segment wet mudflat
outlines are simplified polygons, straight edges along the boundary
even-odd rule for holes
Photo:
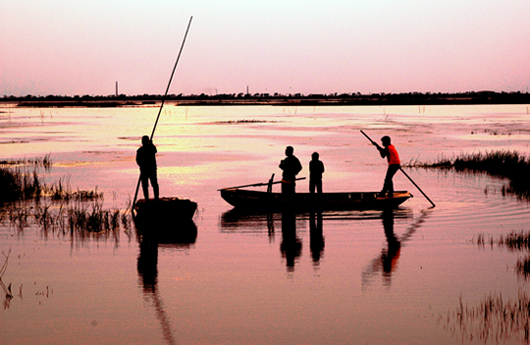
[[[400,172],[394,180],[397,189],[410,191],[414,197],[392,212],[364,211],[287,214],[236,211],[219,197],[220,188],[268,181],[274,172],[278,180],[285,147],[291,145],[304,167],[300,175],[308,177],[308,164],[315,150],[325,164],[324,191],[379,191],[387,165],[359,130],[378,140],[382,135],[390,135],[404,162],[431,161],[464,153],[493,150],[513,150],[530,154],[530,118],[527,105],[392,107],[182,107],[165,105],[155,136],[161,196],[179,196],[199,203],[193,225],[178,222],[162,231],[167,234],[186,234],[161,238],[156,245],[141,243],[133,223],[111,232],[83,233],[44,228],[30,218],[20,227],[4,215],[0,228],[0,250],[10,256],[1,280],[11,293],[0,312],[2,344],[52,343],[181,344],[335,344],[354,343],[385,344],[524,343],[529,320],[516,315],[507,320],[491,309],[486,318],[479,311],[491,306],[507,315],[506,307],[530,293],[528,281],[517,269],[517,261],[528,257],[527,250],[515,250],[494,244],[478,245],[477,235],[496,238],[512,232],[529,231],[530,203],[502,191],[507,181],[482,174],[463,174],[452,171],[405,169],[437,206],[431,210],[430,204]],[[48,183],[62,179],[75,189],[103,192],[103,207],[125,211],[133,198],[138,177],[134,156],[142,135],[150,133],[159,108],[147,106],[109,109],[63,108],[0,108],[0,160],[49,156],[53,163],[50,170],[40,172]],[[308,180],[298,182],[297,189],[306,191]]]

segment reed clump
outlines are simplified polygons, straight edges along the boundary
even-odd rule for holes
[[[463,340],[467,340],[471,341],[477,339],[484,343],[514,341],[521,343],[528,344],[530,340],[530,298],[526,293],[520,291],[517,298],[505,300],[501,294],[497,294],[491,293],[487,295],[475,306],[469,306],[462,301],[462,297],[460,297],[459,306],[445,315],[440,315],[439,322],[443,323],[444,327],[456,335],[459,334]]]
[[[69,178],[63,178],[51,184],[44,183],[37,173],[37,166],[31,173],[26,167],[20,166],[30,164],[44,166],[52,163],[48,157],[40,159],[14,161],[14,160],[0,162],[0,204],[4,204],[0,209],[0,221],[9,221],[15,228],[22,230],[30,225],[33,218],[43,231],[62,231],[62,233],[78,233],[87,232],[92,233],[117,232],[120,228],[120,220],[125,229],[129,228],[130,221],[125,213],[121,213],[119,209],[105,209],[103,205],[104,195],[96,189],[87,191],[70,188]],[[29,200],[36,202],[28,205]],[[41,199],[47,200],[47,206]]]
[[[212,123],[214,124],[244,124],[263,123],[275,123],[278,121],[259,120],[251,119],[253,120],[234,120],[220,121],[216,121]]]
[[[0,167],[0,190],[3,190],[0,194],[0,203],[15,201],[34,199],[38,199],[42,196],[43,188],[43,183],[39,177],[36,170],[32,172],[26,169],[23,170],[19,167]]]
[[[497,240],[492,236],[487,237],[482,233],[478,234],[476,238],[474,237],[471,242],[481,247],[488,245],[492,248],[496,245],[500,247],[505,247],[513,251],[530,251],[530,231],[513,231],[506,235],[501,235]],[[530,277],[530,254],[528,254],[523,258],[518,258],[515,267],[515,271],[518,276],[522,277],[527,281]]]
[[[506,247],[512,250],[530,250],[530,231],[521,230],[517,232],[513,231],[505,235],[500,235],[498,239],[496,239],[492,236],[487,237],[483,232],[479,234],[471,240],[472,243],[483,247],[488,244],[488,245],[492,246],[495,244],[501,247]]]
[[[41,158],[38,157],[34,158],[14,159],[0,160],[0,167],[7,166],[23,166],[32,165],[36,167],[42,167],[46,169],[50,169],[52,165],[52,161],[49,154]]]
[[[65,201],[67,202],[71,200],[78,201],[85,201],[102,199],[104,194],[97,191],[97,187],[93,190],[86,191],[77,189],[76,191],[73,191],[67,178],[62,178],[57,181],[51,184],[52,185],[47,185],[44,191],[44,194],[51,197],[52,200],[57,201]]]
[[[6,287],[2,280],[2,277],[7,269],[10,253],[11,255],[11,248],[9,248],[9,250],[7,254],[5,254],[2,250],[2,253],[5,258],[5,260],[3,264],[0,268],[0,286],[2,289],[4,293],[4,298],[3,302],[4,306],[4,309],[8,309],[10,304],[10,302],[13,298],[13,295],[11,291],[11,283]]]
[[[78,231],[100,232],[115,231],[120,229],[120,211],[117,209],[111,210],[107,209],[103,209],[102,205],[98,203],[94,203],[91,208],[84,207],[78,204],[74,207],[69,208],[67,211],[68,226],[71,232]]]
[[[502,192],[512,193],[530,200],[530,179],[527,177],[530,176],[530,158],[516,151],[500,150],[499,151],[481,152],[469,154],[463,154],[450,159],[444,157],[433,163],[415,163],[410,166],[425,168],[452,169],[456,171],[463,172],[486,173],[493,176],[508,178],[510,181],[510,186]]]
[[[54,204],[44,205],[38,204],[34,207],[29,208],[25,207],[10,207],[8,212],[10,216],[2,220],[7,220],[16,228],[20,230],[30,226],[33,219],[44,233],[56,233],[60,235],[64,235],[69,234],[73,236],[85,233],[117,233],[123,227],[127,231],[130,226],[130,221],[126,211],[124,212],[116,208],[108,209],[104,208],[101,201],[94,201],[90,203],[78,200],[74,203],[66,203],[58,205]]]
[[[38,174],[37,169],[41,167],[47,170],[51,168],[52,162],[48,154],[42,158],[36,158],[13,160],[4,160],[0,161],[0,189],[3,193],[0,193],[0,203],[33,199],[38,199],[42,196],[45,186]],[[33,172],[28,168],[33,166]]]
[[[29,200],[34,200],[39,201],[41,197],[50,197],[55,201],[61,201],[80,200],[84,201],[100,199],[104,194],[97,192],[97,187],[92,191],[72,190],[67,178],[63,178],[51,184],[46,184],[39,175],[37,171],[38,167],[43,167],[48,170],[51,166],[51,161],[48,155],[43,158],[39,158],[19,160],[8,160],[0,161],[0,199],[0,204],[4,203]],[[33,171],[29,170],[28,165],[33,165]]]

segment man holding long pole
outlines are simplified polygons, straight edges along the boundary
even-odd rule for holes
[[[193,17],[190,17],[184,37],[178,54],[164,95],[162,99],[161,105],[150,137],[146,139],[152,143],[153,138],[163,107],[169,91],[172,80],[183,50],[184,46],[191,24]],[[134,197],[132,204],[133,208],[135,204],[137,199],[140,184],[142,182],[142,178],[141,174],[138,180]],[[155,184],[153,184],[153,180],[151,180],[154,190],[155,198],[158,199],[158,183],[156,182],[156,190],[155,188]],[[147,194],[145,193],[146,189],[144,189],[144,196],[147,202]],[[156,175],[156,162],[155,164],[155,177]],[[144,139],[142,137],[142,144]],[[156,176],[154,180],[156,181]],[[142,187],[145,185],[143,183]],[[156,154],[156,147],[155,152]]]
[[[142,138],[142,145],[137,151],[136,157],[136,161],[140,169],[140,178],[144,196],[145,200],[148,201],[149,199],[148,184],[150,180],[154,195],[154,200],[159,200],[159,187],[157,179],[157,173],[156,156],[157,150],[155,146],[148,136],[144,135]]]
[[[410,177],[403,169],[401,169],[399,157],[395,148],[391,143],[390,138],[387,136],[383,137],[382,140],[384,148],[382,148],[376,143],[365,133],[361,130],[360,132],[375,146],[377,147],[380,152],[382,157],[387,157],[389,165],[385,179],[385,184],[382,193],[385,193],[386,186],[388,180],[393,192],[393,185],[392,178],[399,169],[409,180],[425,197],[431,204],[434,208],[436,205],[432,201]],[[388,145],[384,145],[387,141]]]
[[[383,136],[381,140],[383,147],[374,142],[372,142],[374,146],[378,149],[382,158],[386,157],[388,162],[388,166],[385,178],[383,187],[381,192],[381,196],[385,196],[388,192],[388,197],[393,197],[394,188],[393,185],[393,178],[394,176],[400,168],[400,161],[398,153],[395,147],[391,144],[391,140],[389,136]]]

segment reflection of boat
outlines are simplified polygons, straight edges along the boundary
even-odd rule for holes
[[[156,200],[150,198],[147,202],[145,199],[141,199],[136,202],[133,209],[136,213],[135,217],[152,222],[170,223],[185,220],[191,220],[193,217],[197,208],[197,203],[194,202],[187,199],[181,199],[174,197],[166,197]]]
[[[248,190],[236,188],[226,188],[220,190],[222,198],[234,207],[250,209],[295,210],[376,210],[391,209],[395,208],[404,202],[412,196],[408,191],[395,191],[393,197],[385,197],[381,196],[376,192],[354,192],[332,193],[313,194],[309,193],[298,193],[288,195],[276,192],[271,192]]]
[[[277,212],[266,210],[254,210],[242,208],[233,208],[221,214],[220,219],[221,232],[260,232],[267,229],[271,222],[275,222],[279,223],[281,220],[282,212]],[[382,215],[381,210],[327,210],[329,211],[315,212],[322,219],[327,221],[336,220],[358,220],[381,219]],[[393,209],[394,217],[403,219],[412,217],[412,210],[405,208]],[[311,219],[314,212],[306,212],[301,211],[296,213],[298,219]]]
[[[166,223],[159,221],[152,222],[147,219],[135,216],[134,221],[138,236],[142,241],[146,241],[158,244],[160,246],[180,247],[182,248],[189,247],[195,243],[198,232],[195,223],[191,220],[176,220]]]

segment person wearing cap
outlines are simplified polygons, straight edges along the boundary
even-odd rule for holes
[[[385,196],[388,192],[388,197],[393,197],[394,189],[393,182],[393,178],[396,173],[400,168],[400,161],[398,153],[395,147],[391,143],[391,139],[389,136],[385,136],[380,139],[384,147],[379,146],[377,143],[373,142],[374,146],[376,146],[379,151],[382,158],[386,157],[388,162],[388,166],[384,182],[383,188],[381,191],[381,196]]]
[[[156,156],[157,150],[155,146],[152,141],[147,135],[142,137],[142,146],[137,150],[136,157],[136,161],[140,169],[140,178],[142,185],[143,192],[145,200],[148,201],[149,199],[149,193],[148,186],[150,181],[152,186],[155,200],[159,200],[159,186],[157,180],[157,171]]]

